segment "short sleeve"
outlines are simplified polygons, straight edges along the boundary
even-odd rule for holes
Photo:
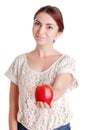
[[[76,88],[78,85],[77,79],[76,76],[76,69],[75,60],[72,58],[66,55],[61,59],[58,69],[57,74],[64,73],[68,73],[72,74],[73,78],[72,81],[69,86],[70,89]]]
[[[18,57],[16,57],[6,72],[5,75],[9,80],[13,82],[17,85],[18,83]]]

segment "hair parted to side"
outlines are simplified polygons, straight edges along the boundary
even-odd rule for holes
[[[62,32],[63,32],[64,28],[63,16],[62,15],[61,10],[60,12],[59,8],[56,8],[58,7],[48,5],[48,6],[41,7],[35,14],[34,17],[34,21],[36,17],[39,13],[44,12],[48,14],[54,19],[58,26],[59,30],[57,31]]]

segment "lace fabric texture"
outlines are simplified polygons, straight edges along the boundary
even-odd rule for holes
[[[67,55],[63,55],[58,59],[46,70],[42,72],[35,71],[29,67],[29,66],[26,61],[26,57],[25,54],[23,54],[16,57],[11,65],[5,74],[8,78],[18,86],[19,90],[19,109],[17,117],[18,121],[24,125],[27,129],[32,130],[52,130],[52,129],[57,127],[69,123],[72,118],[72,112],[69,106],[68,98],[67,93],[78,85],[77,82],[75,74],[75,60]],[[46,109],[42,109],[36,106],[35,103],[35,88],[39,85],[48,84],[52,84],[54,81],[56,76],[61,73],[69,73],[73,75],[73,79],[64,95],[58,100],[53,103],[53,108]]]

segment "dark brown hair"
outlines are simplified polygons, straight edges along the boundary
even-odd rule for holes
[[[59,30],[59,32],[63,32],[64,28],[63,17],[61,11],[60,12],[59,8],[56,8],[58,7],[48,5],[48,6],[41,7],[35,14],[34,16],[34,20],[38,14],[42,12],[46,12],[48,14],[54,19],[57,24],[59,28],[58,32]]]

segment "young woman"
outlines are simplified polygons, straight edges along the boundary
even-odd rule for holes
[[[74,59],[67,55],[59,52],[53,47],[53,45],[56,39],[60,36],[64,29],[63,17],[62,14],[58,8],[53,6],[43,6],[45,7],[41,7],[35,14],[34,17],[33,30],[32,28],[34,38],[36,41],[36,46],[34,50],[30,52],[22,54],[16,57],[6,73],[6,76],[11,80],[10,89],[10,94],[9,121],[9,130],[69,130],[71,129],[70,125],[70,121],[72,118],[72,112],[69,106],[69,104],[67,96],[68,92],[78,85],[75,76],[75,63]],[[37,86],[40,86],[45,84],[47,84],[51,86],[53,90],[54,94],[53,100],[52,101],[49,105],[45,102],[37,102],[35,98],[35,91]]]

